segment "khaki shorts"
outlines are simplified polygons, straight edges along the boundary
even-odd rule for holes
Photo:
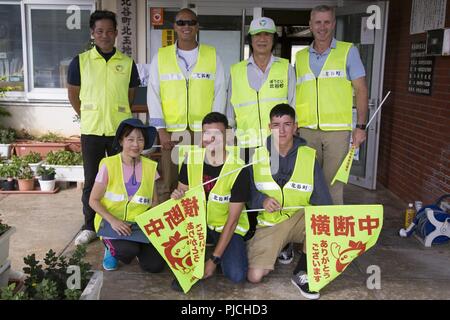
[[[257,229],[254,236],[247,243],[248,263],[250,268],[274,270],[274,266],[279,254],[285,245],[291,242],[298,243],[303,243],[305,238],[305,231],[304,210],[301,209],[289,219],[270,227],[263,227]]]

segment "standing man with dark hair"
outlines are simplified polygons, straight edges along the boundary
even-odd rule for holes
[[[81,139],[84,174],[84,185],[82,199],[85,224],[75,240],[76,245],[88,243],[97,237],[94,228],[95,211],[89,206],[89,199],[101,159],[107,155],[111,156],[116,152],[111,149],[117,128],[123,119],[131,118],[130,106],[134,98],[135,89],[140,83],[138,72],[133,60],[119,51],[114,46],[115,40],[118,34],[116,16],[112,11],[96,11],[91,14],[90,21],[91,35],[95,43],[95,47],[76,56],[72,61],[68,70],[68,97],[73,108],[81,119]]]
[[[231,126],[236,129],[238,146],[246,149],[245,161],[248,162],[250,155],[250,149],[263,145],[268,134],[269,114],[272,107],[280,103],[288,103],[293,106],[295,102],[295,71],[287,59],[276,57],[272,54],[278,38],[274,21],[266,17],[261,17],[253,20],[250,25],[248,37],[251,52],[251,56],[247,59],[231,66],[230,75],[230,81],[228,87],[228,95],[227,116]]]
[[[257,214],[258,225],[254,237],[248,241],[248,259],[249,263],[248,280],[253,283],[258,283],[269,273],[274,270],[275,262],[283,247],[290,242],[303,243],[303,252],[305,253],[305,230],[304,209],[283,209],[291,207],[302,207],[312,205],[331,205],[331,198],[320,167],[315,157],[315,150],[306,146],[306,141],[296,136],[297,124],[294,111],[288,104],[279,104],[270,111],[270,127],[271,135],[267,139],[266,145],[256,149],[252,160],[254,163],[250,171],[251,189],[251,207],[255,209],[265,208]],[[291,280],[303,296],[310,299],[318,299],[320,295],[316,292],[310,292],[308,282],[306,253],[302,254],[295,269]],[[274,164],[278,164],[277,168]]]
[[[326,182],[329,186],[347,153],[351,134],[353,143],[357,149],[366,138],[365,128],[367,119],[368,107],[368,91],[365,76],[365,71],[357,49],[350,43],[339,41],[333,38],[336,23],[334,9],[323,5],[314,8],[311,12],[310,28],[314,36],[314,40],[310,47],[304,49],[296,54],[296,74],[297,78],[296,107],[300,136],[306,140],[309,146],[316,150],[319,162],[323,169]],[[338,181],[329,188],[335,205],[343,204],[343,183]],[[357,120],[356,128],[352,131],[352,121],[353,91],[356,98]]]
[[[244,205],[249,199],[249,176],[247,168],[242,169],[244,162],[232,152],[226,152],[226,130],[228,126],[227,118],[222,113],[212,112],[205,116],[202,123],[202,147],[190,152],[185,162],[182,166],[178,186],[172,193],[172,198],[177,199],[181,198],[188,189],[200,186],[206,182],[210,182],[202,187],[207,200],[206,206],[208,231],[207,236],[209,241],[214,243],[215,247],[209,259],[205,264],[204,279],[212,276],[218,264],[220,264],[225,277],[236,283],[245,281],[247,273],[247,252],[244,237],[249,228],[249,224],[247,214],[243,213]],[[214,181],[210,181],[217,177],[222,177]]]
[[[176,44],[159,49],[158,53],[151,61],[147,100],[150,117],[150,124],[158,129],[160,143],[162,147],[161,166],[161,171],[163,182],[161,198],[163,202],[168,199],[172,190],[176,187],[178,165],[171,159],[178,159],[178,157],[170,157],[175,143],[172,139],[172,134],[188,131],[191,135],[191,140],[184,144],[192,144],[192,132],[200,132],[203,117],[212,111],[224,113],[226,94],[226,90],[223,67],[214,47],[198,43],[196,38],[199,27],[197,15],[190,9],[186,8],[179,11],[175,17],[174,28],[177,35]]]

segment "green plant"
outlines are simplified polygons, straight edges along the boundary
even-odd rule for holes
[[[56,172],[54,168],[52,167],[47,167],[40,165],[39,165],[36,170],[37,175],[40,176],[42,180],[53,180],[55,176]]]
[[[55,152],[51,151],[47,154],[45,163],[52,165],[63,165],[67,166],[74,165],[82,165],[83,162],[81,153],[69,151],[57,151]]]
[[[29,164],[30,163],[37,163],[41,161],[42,159],[41,155],[40,153],[31,151],[30,153],[22,157],[23,161]]]
[[[17,132],[17,138],[20,139],[31,140],[35,140],[36,138],[36,137],[30,134],[26,129],[23,128]]]
[[[20,167],[17,175],[17,179],[33,179],[34,175],[34,173],[31,168],[28,164],[23,163]]]
[[[45,142],[60,142],[64,141],[64,137],[56,133],[51,132],[47,132],[49,133],[43,135],[39,137],[38,136],[38,141]]]
[[[6,232],[6,231],[10,229],[10,226],[2,222],[2,219],[0,219],[0,235],[1,235]]]
[[[9,144],[15,141],[16,139],[16,133],[14,129],[10,128],[0,128],[0,144]]]
[[[18,175],[19,167],[17,164],[10,162],[12,163],[5,163],[1,166],[0,167],[0,177],[5,178],[14,178]]]
[[[37,259],[34,253],[24,258],[24,262],[26,265],[23,270],[27,276],[24,283],[25,292],[19,293],[14,293],[14,287],[10,286],[6,288],[0,289],[0,295],[1,299],[12,300],[31,299],[29,300],[52,300],[59,299],[76,300],[81,296],[82,290],[88,284],[91,274],[90,270],[91,266],[83,260],[86,254],[86,246],[78,246],[71,257],[59,256],[51,249],[46,253],[43,264]],[[67,285],[68,279],[72,274],[68,269],[71,265],[79,267],[80,273],[80,289],[69,289]]]

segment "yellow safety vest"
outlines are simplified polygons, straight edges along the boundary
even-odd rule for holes
[[[297,79],[296,88],[296,111],[298,119],[298,126],[303,128],[320,129],[325,131],[344,130],[352,130],[352,114],[353,98],[352,83],[347,78],[346,68],[348,53],[353,43],[336,41],[336,48],[332,48],[317,79],[310,68],[309,51],[309,47],[298,52],[296,56],[296,75]]]
[[[229,210],[229,206],[231,195],[231,189],[241,170],[237,170],[246,164],[241,159],[235,157],[230,151],[220,172],[220,177],[236,169],[236,171],[222,178],[218,179],[209,194],[207,202],[207,224],[209,228],[221,233],[228,218]],[[205,149],[198,148],[188,154],[188,175],[189,189],[203,184],[203,168],[205,153]],[[235,233],[244,236],[249,229],[248,213],[242,212],[238,221]],[[202,159],[202,161],[189,161],[190,156],[194,160]],[[202,192],[205,192],[202,185]]]
[[[287,59],[278,58],[279,60],[273,63],[270,69],[268,77],[258,92],[250,87],[247,75],[247,67],[248,61],[245,60],[231,66],[230,74],[232,81],[232,95],[230,101],[233,106],[236,118],[236,134],[239,146],[244,148],[255,147],[265,144],[265,140],[269,134],[270,112],[275,105],[288,102],[288,69],[289,63]]]
[[[121,155],[118,154],[113,156],[104,158],[100,163],[99,168],[105,164],[108,172],[108,184],[104,195],[101,202],[108,212],[118,219],[129,222],[134,222],[136,217],[151,208],[157,163],[147,158],[141,156],[140,159],[142,162],[142,180],[139,188],[133,197],[129,200],[123,177],[123,173]],[[98,231],[102,218],[97,212],[94,223],[96,232]]]
[[[132,66],[132,59],[117,50],[107,63],[94,46],[94,48],[79,55],[81,86],[79,95],[81,103],[81,133],[84,134],[114,136],[121,121],[132,117],[130,108],[128,95]]]
[[[298,148],[295,166],[290,180],[281,188],[275,181],[272,176],[270,166],[270,156],[266,147],[261,147],[256,150],[252,161],[259,161],[252,166],[253,170],[254,182],[257,190],[264,194],[277,200],[282,207],[289,207],[308,206],[314,187],[314,178],[315,150],[307,146],[303,146]],[[259,227],[272,226],[288,219],[300,209],[286,209],[270,213],[266,211],[259,212],[257,218]]]
[[[171,46],[160,48],[158,54],[158,66],[160,85],[160,92],[162,108],[167,131],[172,132],[185,130],[189,127],[192,131],[201,131],[201,123],[205,115],[211,112],[214,100],[214,86],[216,74],[216,52],[215,48],[207,45],[199,45],[199,50],[197,62],[194,69],[190,75],[190,79],[185,79],[183,74],[178,65],[176,54],[176,44]]]

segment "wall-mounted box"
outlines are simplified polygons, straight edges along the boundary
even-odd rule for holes
[[[431,30],[427,32],[427,36],[426,55],[450,56],[450,28],[446,28],[448,29],[443,29]]]

